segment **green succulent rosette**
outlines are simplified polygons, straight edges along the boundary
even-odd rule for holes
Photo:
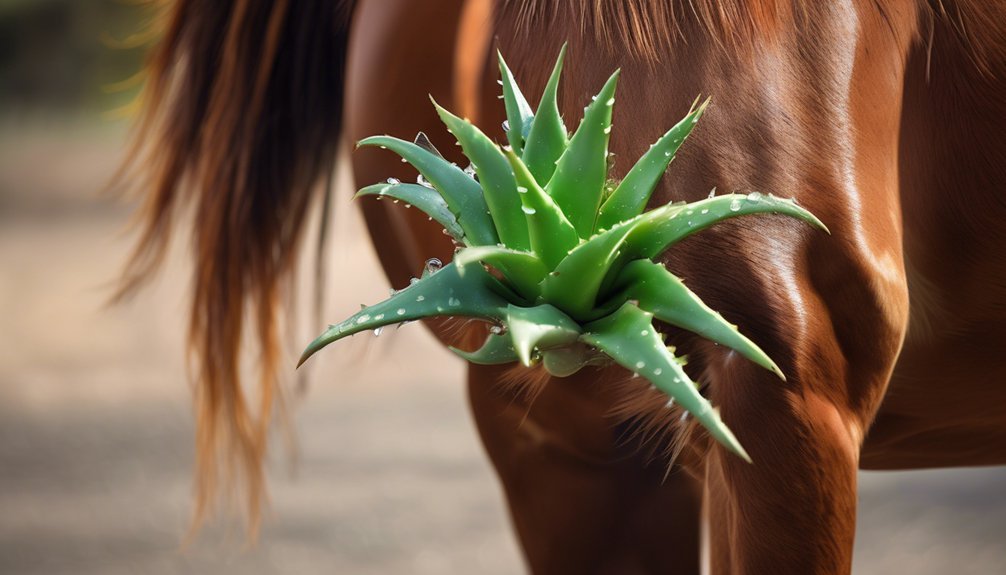
[[[441,224],[460,247],[446,267],[428,266],[421,279],[328,329],[304,350],[301,363],[328,344],[356,333],[437,315],[476,318],[493,324],[482,348],[472,352],[450,349],[473,364],[541,364],[553,376],[566,377],[589,365],[615,363],[645,378],[693,417],[722,445],[750,462],[745,450],[685,371],[654,320],[688,330],[729,348],[783,378],[778,366],[752,341],[702,301],[655,258],[684,238],[728,218],[763,213],[784,214],[827,230],[815,216],[792,201],[761,194],[726,194],[691,203],[673,203],[646,211],[650,197],[677,151],[705,111],[709,100],[692,108],[684,118],[659,138],[618,183],[608,179],[608,148],[618,71],[614,72],[588,106],[576,131],[569,136],[558,109],[556,96],[566,47],[562,49],[536,111],[532,110],[501,55],[499,63],[507,121],[504,125],[508,145],[501,147],[477,127],[434,103],[436,110],[472,165],[464,170],[444,159],[424,137],[411,142],[388,136],[367,137],[358,145],[386,147],[419,170],[418,184],[390,181],[362,188],[356,196],[389,197],[416,207]]]

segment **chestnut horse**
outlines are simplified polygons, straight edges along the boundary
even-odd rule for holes
[[[726,191],[759,190],[797,199],[830,227],[833,235],[814,234],[792,220],[770,216],[732,220],[687,241],[664,257],[665,264],[769,353],[789,376],[784,383],[722,348],[683,333],[672,334],[693,372],[756,462],[750,466],[682,423],[660,398],[617,368],[587,369],[570,378],[527,377],[508,368],[470,366],[468,388],[478,430],[502,482],[527,563],[535,573],[697,573],[701,509],[707,508],[713,573],[849,573],[855,524],[857,470],[1006,464],[1006,364],[996,358],[1006,345],[1006,10],[1000,0],[688,0],[565,1],[554,0],[391,0],[179,0],[166,11],[163,37],[152,57],[146,104],[132,165],[147,191],[143,235],[125,285],[135,286],[153,269],[180,210],[194,211],[195,280],[190,337],[198,363],[199,510],[204,511],[224,471],[244,470],[253,507],[262,495],[261,465],[277,373],[291,365],[277,351],[277,309],[309,211],[319,204],[318,181],[330,176],[340,138],[427,133],[441,150],[454,150],[426,95],[486,126],[500,125],[504,108],[496,98],[494,48],[502,49],[527,94],[539,94],[559,45],[570,42],[560,104],[568,121],[615,67],[622,70],[611,148],[617,158],[634,158],[684,112],[697,93],[712,94],[714,103],[654,197],[654,203],[703,198],[713,186]],[[429,257],[450,258],[451,245],[432,222],[387,202],[359,202],[391,285],[403,287]],[[360,186],[392,177],[415,178],[391,153],[367,149],[352,154],[355,177]],[[241,384],[238,353],[245,332],[256,332],[262,355],[257,408]],[[444,323],[430,323],[439,339],[454,341]],[[667,455],[679,446],[676,467],[667,472]],[[618,161],[616,177],[632,162]]]

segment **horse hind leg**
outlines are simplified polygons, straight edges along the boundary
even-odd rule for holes
[[[532,573],[641,573],[698,574],[700,570],[700,545],[701,483],[678,467],[669,472],[659,460],[648,462],[643,452],[626,443],[609,414],[611,402],[596,370],[586,370],[567,378],[551,378],[531,401],[504,384],[509,367],[470,366],[469,395],[479,434],[502,483],[514,527]]]

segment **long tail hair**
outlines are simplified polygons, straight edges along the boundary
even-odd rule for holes
[[[171,232],[184,212],[191,216],[194,254],[193,287],[188,336],[196,374],[197,449],[196,524],[212,509],[213,499],[225,483],[244,477],[253,532],[257,525],[264,493],[263,466],[270,418],[279,401],[275,378],[279,357],[276,314],[284,279],[289,277],[318,181],[332,172],[341,125],[345,58],[353,0],[174,0],[160,14],[161,38],[150,56],[136,138],[122,174],[131,186],[143,194],[139,241],[124,272],[120,295],[129,293],[143,283],[163,259]],[[249,394],[242,383],[239,353],[245,332],[256,333],[260,354],[258,394]]]

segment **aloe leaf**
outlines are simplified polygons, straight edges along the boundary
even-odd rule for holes
[[[443,198],[436,190],[418,184],[386,183],[368,186],[358,191],[355,197],[367,196],[390,197],[404,202],[415,207],[425,213],[439,223],[453,238],[463,243],[465,235],[453,212],[452,212]]]
[[[592,235],[603,192],[607,168],[607,152],[610,132],[615,89],[619,75],[617,69],[610,77],[592,103],[586,108],[583,119],[558,162],[554,173],[545,188],[548,194],[553,197],[583,239]]]
[[[524,139],[529,130],[534,114],[531,108],[516,82],[501,53],[497,52],[502,84],[504,101],[508,124],[507,137],[510,145],[516,154],[521,154],[524,146]]]
[[[704,304],[701,299],[663,266],[647,260],[635,260],[627,265],[619,275],[614,287],[622,290],[618,301],[635,300],[640,308],[653,314],[659,320],[693,332],[736,351],[753,362],[777,374],[780,378],[785,380],[783,373],[771,358],[753,342],[738,331],[737,327],[727,321],[719,314]]]
[[[392,150],[415,167],[426,180],[430,182],[443,197],[463,229],[469,245],[493,245],[498,243],[498,237],[487,207],[480,185],[456,166],[415,144],[389,136],[373,136],[360,141],[358,146],[378,146]]]
[[[536,113],[531,122],[531,126],[524,145],[522,158],[537,182],[543,185],[548,182],[556,168],[556,163],[567,147],[567,132],[558,109],[557,96],[558,85],[561,75],[566,48],[564,43],[543,93]]]
[[[333,325],[307,347],[300,358],[299,365],[315,353],[329,344],[356,333],[406,321],[435,316],[458,316],[482,318],[500,322],[506,316],[508,303],[490,288],[494,279],[481,267],[473,267],[462,274],[455,265],[451,263],[377,304],[367,307],[340,323]]]
[[[474,165],[488,207],[501,242],[510,247],[517,249],[529,249],[527,222],[520,208],[521,202],[517,193],[513,170],[500,148],[479,129],[467,121],[456,116],[433,101],[441,119],[461,145],[464,153]]]
[[[691,111],[680,121],[659,139],[650,148],[636,163],[600,208],[595,229],[607,229],[620,222],[641,214],[656,187],[679,148],[690,133],[707,107],[709,99]]]
[[[508,335],[490,334],[479,349],[471,352],[466,351],[453,347],[448,348],[457,355],[470,362],[481,365],[494,365],[514,362],[519,359],[509,336]]]
[[[464,274],[472,262],[484,262],[495,267],[501,271],[506,279],[510,281],[521,295],[530,301],[534,301],[541,291],[539,285],[549,271],[540,259],[533,253],[495,246],[482,246],[463,249],[454,256],[454,263],[459,269],[459,273]]]
[[[512,167],[516,178],[517,188],[527,222],[531,248],[551,270],[579,243],[579,238],[574,228],[551,197],[539,186],[524,163],[511,151],[507,151],[506,156]]]
[[[791,200],[767,196],[756,192],[747,195],[731,194],[710,198],[684,205],[674,205],[656,209],[641,216],[645,220],[637,226],[626,240],[624,254],[631,259],[639,257],[654,258],[675,243],[688,236],[726,219],[757,213],[774,213],[787,215],[807,222],[827,232],[827,227],[815,216]]]
[[[751,463],[750,457],[735,436],[723,422],[717,410],[700,394],[693,383],[652,325],[653,315],[627,302],[614,313],[585,326],[581,340],[601,350],[623,367],[644,377],[675,401],[707,429],[711,436],[729,450]]]
[[[577,340],[581,332],[578,324],[561,311],[551,305],[545,304],[533,307],[508,306],[505,323],[514,348],[521,362],[526,366],[531,366],[534,359],[533,353],[535,349],[544,349],[571,344]]]
[[[571,250],[568,254],[542,282],[542,293],[545,300],[555,304],[574,317],[581,319],[590,317],[603,281],[608,274],[612,264],[620,256],[619,249],[637,221],[624,223],[611,230],[595,236]]]

